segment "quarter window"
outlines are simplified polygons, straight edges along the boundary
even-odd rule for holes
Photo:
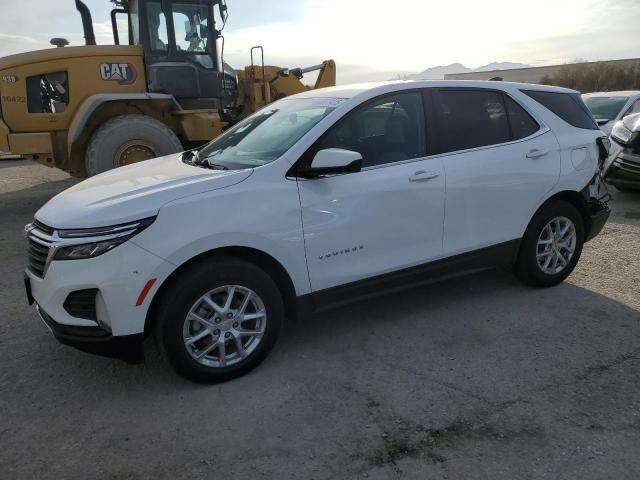
[[[502,94],[493,91],[475,90],[439,90],[439,100],[436,104],[438,111],[440,130],[439,139],[440,137],[439,153],[443,153],[503,143],[510,141],[510,133],[509,120],[504,103]]]
[[[505,95],[505,101],[509,117],[512,140],[517,140],[528,137],[538,131],[540,127],[538,123],[517,103],[509,97]]]
[[[317,149],[340,148],[359,152],[363,156],[363,167],[381,165],[426,156],[426,139],[422,94],[415,92],[392,95],[376,100],[349,114],[328,131],[319,142]]]
[[[599,129],[591,114],[582,100],[579,94],[562,93],[542,91],[523,90],[524,93],[538,102],[555,114],[563,120],[573,126],[579,128],[595,130]]]

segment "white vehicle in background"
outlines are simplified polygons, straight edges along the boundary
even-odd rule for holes
[[[616,122],[631,114],[640,113],[640,91],[620,91],[616,92],[595,92],[582,95],[582,99],[593,115],[601,130],[610,135],[613,127]]]
[[[553,87],[497,82],[422,81],[348,86],[315,90],[282,99],[252,115],[201,149],[142,162],[97,175],[57,195],[36,213],[34,222],[26,227],[30,254],[25,281],[29,300],[36,303],[40,316],[61,342],[104,354],[139,360],[145,336],[154,334],[165,357],[180,374],[197,381],[212,382],[234,378],[257,366],[273,348],[284,320],[457,274],[503,265],[528,284],[546,287],[562,282],[574,269],[585,243],[599,233],[610,214],[600,185],[600,167],[607,155],[606,139],[575,91]]]

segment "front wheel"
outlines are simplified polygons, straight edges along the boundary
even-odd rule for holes
[[[161,315],[157,319],[156,336],[160,349],[165,357],[178,373],[196,382],[211,383],[225,381],[246,373],[261,363],[274,346],[283,322],[284,308],[279,290],[269,275],[251,263],[234,259],[220,259],[191,267],[172,282],[162,299],[158,309]]]
[[[99,127],[92,136],[87,147],[85,165],[87,176],[92,176],[119,167],[128,165],[142,161],[179,152],[183,150],[181,142],[171,129],[156,119],[145,115],[135,114],[129,114],[112,118]]]
[[[535,214],[528,227],[522,240],[518,257],[515,267],[515,272],[520,279],[526,283],[535,286],[546,287],[555,285],[565,280],[573,270],[579,259],[582,251],[584,240],[584,226],[581,214],[572,204],[559,200],[552,200],[547,203]]]

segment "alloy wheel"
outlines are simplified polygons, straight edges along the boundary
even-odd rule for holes
[[[267,315],[265,305],[259,296],[249,288],[237,285],[226,285],[210,291],[200,297],[193,305],[186,316],[183,327],[183,337],[184,345],[191,357],[201,364],[210,367],[227,367],[238,363],[252,354],[256,349],[264,336],[267,322]]]
[[[536,251],[537,264],[544,273],[550,275],[556,275],[564,270],[571,260],[574,254],[576,246],[576,229],[574,223],[567,217],[561,216],[552,219],[542,230],[538,239]]]

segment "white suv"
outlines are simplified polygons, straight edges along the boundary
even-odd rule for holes
[[[577,92],[558,88],[510,83],[438,81],[359,85],[316,90],[283,99],[254,114],[201,149],[164,157],[109,171],[78,184],[49,200],[26,228],[30,255],[26,275],[27,294],[59,341],[86,350],[141,361],[142,339],[154,332],[164,355],[178,372],[199,382],[221,381],[243,374],[259,364],[273,347],[285,317],[292,318],[395,289],[479,269],[500,266],[512,268],[521,279],[532,285],[549,286],[565,280],[578,261],[584,243],[600,232],[609,214],[601,187],[598,164],[607,156],[600,132]]]

